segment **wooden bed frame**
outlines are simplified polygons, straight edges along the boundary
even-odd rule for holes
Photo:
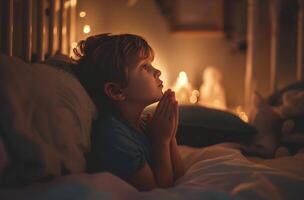
[[[70,55],[72,42],[75,42],[76,16],[76,8],[77,0],[0,0],[0,20],[1,24],[0,31],[0,41],[1,53],[11,56],[17,56],[28,62],[33,62],[42,61],[57,52]]]

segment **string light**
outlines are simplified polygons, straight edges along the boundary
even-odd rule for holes
[[[91,30],[90,25],[84,25],[83,30],[84,33],[86,34],[90,33]]]
[[[81,11],[79,14],[80,17],[83,18],[86,16],[86,12],[85,11]]]

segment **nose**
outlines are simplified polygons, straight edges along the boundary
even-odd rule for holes
[[[161,75],[161,71],[155,68],[154,69],[154,73],[155,77],[159,77]]]

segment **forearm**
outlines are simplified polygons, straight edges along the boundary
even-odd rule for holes
[[[171,162],[172,162],[173,174],[174,181],[176,181],[179,177],[183,176],[185,172],[184,165],[184,164],[181,158],[178,147],[177,142],[175,137],[171,139],[170,144]]]
[[[169,187],[173,185],[173,176],[172,165],[170,156],[170,141],[166,142],[161,142],[163,143],[156,142],[152,142],[152,150],[153,166],[153,170],[156,181],[158,186],[163,187]]]

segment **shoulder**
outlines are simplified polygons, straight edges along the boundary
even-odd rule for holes
[[[114,131],[127,131],[128,129],[129,128],[120,121],[112,115],[110,114],[102,118],[100,118],[94,123],[93,127],[93,131],[96,132],[102,131],[105,132],[109,130]]]
[[[112,141],[124,140],[129,137],[130,137],[130,133],[131,131],[128,126],[127,126],[112,115],[108,115],[104,117],[97,120],[94,124],[93,128],[92,137],[93,141],[95,140],[107,142]]]

